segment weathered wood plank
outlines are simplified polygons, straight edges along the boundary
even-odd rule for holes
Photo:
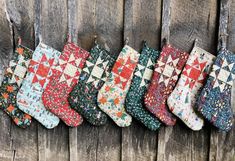
[[[13,38],[11,24],[9,21],[9,16],[7,19],[6,10],[6,5],[5,0],[0,0],[0,67],[2,71],[3,67],[8,65],[9,60],[13,50],[13,41],[12,36]],[[12,161],[14,158],[14,150],[12,149],[12,145],[11,126],[11,120],[1,109],[0,111],[0,148],[1,146],[0,155],[0,160],[8,161]]]
[[[6,0],[7,4],[7,9],[11,20],[13,25],[14,33],[14,38],[16,45],[17,43],[18,37],[20,36],[22,40],[22,45],[24,45],[32,49],[34,49],[34,9],[34,1],[26,0],[18,1],[10,0]]]
[[[151,0],[147,1],[141,0],[125,0],[125,7],[124,14],[125,12],[124,23],[124,39],[128,37],[129,39],[129,45],[135,49],[140,52],[143,45],[143,40],[146,40],[149,46],[159,49],[160,47],[161,20],[161,1]],[[122,128],[122,153],[121,160],[126,161],[126,160],[131,161],[139,161],[146,160],[151,161],[156,160],[157,154],[157,132],[153,132],[149,130],[138,122],[134,118],[131,126],[127,128]]]
[[[0,85],[1,85],[4,72],[4,67],[6,67],[8,63],[9,59],[10,56],[13,50],[12,41],[12,29],[10,21],[9,16],[5,15],[7,14],[6,12],[7,10],[5,0],[0,0],[0,6],[1,4],[0,10],[1,8],[0,15],[0,29],[1,27],[0,33],[1,37],[0,38]]]
[[[218,39],[218,49],[222,47],[227,48],[232,51],[235,52],[234,40],[235,34],[235,17],[234,19],[235,13],[235,1],[229,0],[221,0],[220,5],[220,21]],[[210,141],[210,155],[209,160],[212,161],[228,161],[235,160],[235,128],[234,128],[229,132],[227,133],[223,132],[219,132],[218,129],[213,128],[211,132]],[[232,99],[232,105],[234,113],[235,113],[235,88],[233,88]]]
[[[0,13],[0,28],[1,26],[0,35],[1,35],[0,40],[0,60],[1,66],[5,66],[5,68],[8,64],[9,59],[10,61],[10,56],[12,55],[13,47],[12,43],[13,45],[12,35],[13,35],[12,31],[12,27],[10,21],[8,13],[7,15],[6,12],[7,10],[5,0],[1,0],[0,3],[1,6],[0,7],[1,8]]]
[[[33,1],[25,0],[20,1],[6,0],[7,6],[7,10],[9,14],[10,19],[11,19],[14,32],[14,36],[13,38],[15,41],[15,46],[18,44],[17,40],[19,36],[22,38],[22,44],[32,49],[34,48],[34,5]],[[20,160],[29,161],[36,161],[37,159],[38,154],[37,147],[37,129],[36,122],[32,122],[32,126],[26,129],[22,129],[12,124],[11,130],[12,142],[12,148],[14,151],[14,161],[22,161]]]
[[[37,1],[40,6],[36,11],[37,16],[36,22],[39,24],[36,24],[36,41],[40,34],[42,38],[42,42],[46,43],[47,45],[51,46],[60,51],[62,50],[67,36],[67,1],[65,0],[52,1],[46,0]],[[57,127],[51,130],[48,130],[38,124],[38,161],[44,161],[48,160],[53,161],[68,161],[69,159],[68,131],[68,127],[61,123]]]
[[[97,39],[98,43],[107,48],[109,48],[111,53],[117,55],[120,50],[122,46],[123,15],[123,1],[93,0],[89,1],[83,0],[78,1],[74,0],[69,0],[69,23],[69,30],[72,35],[72,42],[78,42],[80,46],[89,51],[94,43],[94,36],[97,35]],[[108,160],[120,160],[121,146],[120,147],[121,137],[121,130],[114,125],[110,122],[106,125],[102,127],[94,127],[85,122],[85,123],[76,129],[71,129],[69,141],[70,141],[70,160],[99,160],[103,161]]]
[[[175,0],[167,3],[167,0],[163,6],[168,7],[168,9],[163,9],[163,17],[165,14],[167,21],[169,14],[169,10],[170,8],[170,22],[164,22],[165,26],[170,25],[168,29],[161,30],[167,33],[162,33],[163,37],[161,38],[167,38],[169,32],[169,42],[175,46],[190,53],[195,38],[199,38],[199,46],[215,54],[216,48],[216,36],[217,2],[209,0],[203,1],[185,1]],[[175,160],[200,161],[204,161],[208,160],[209,138],[209,133],[210,131],[207,125],[202,130],[198,132],[194,132],[189,130],[179,119],[175,127],[167,127],[163,128],[159,131],[158,154],[157,161]]]
[[[228,4],[227,3],[228,11],[228,25],[227,32],[228,36],[227,39],[228,37],[227,45],[228,49],[229,49],[234,52],[235,52],[235,42],[234,44],[235,40],[235,1],[233,0],[226,0],[228,1],[222,0],[221,3],[225,3],[224,6],[227,2]]]
[[[63,48],[67,37],[67,17],[68,19],[67,12],[67,0],[59,0],[55,1],[45,0],[41,0],[41,13],[40,22],[42,41],[60,51],[62,51]]]
[[[179,0],[174,0],[171,4],[171,11],[170,34],[170,42],[176,46],[185,50],[186,51],[190,51],[192,47],[193,41],[198,37],[200,47],[201,47],[210,52],[215,54],[216,50],[215,44],[217,40],[216,34],[217,12],[218,2],[212,0],[198,1],[185,1],[183,2]]]

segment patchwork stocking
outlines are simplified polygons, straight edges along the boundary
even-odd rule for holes
[[[211,73],[210,73],[205,86],[204,86],[199,98],[198,103],[198,111],[208,120],[215,126],[220,129],[225,131],[229,131],[232,127],[233,123],[233,112],[231,106],[231,95],[233,82],[235,78],[235,55],[231,52],[227,50],[221,50],[218,54],[218,55],[212,67],[212,69]]]
[[[42,98],[45,107],[50,111],[60,118],[69,126],[75,127],[81,124],[83,120],[82,118],[75,110],[71,109],[69,103],[67,99],[70,93],[78,81],[81,71],[85,63],[86,59],[89,55],[89,53],[74,44],[70,43],[69,43],[65,45],[63,52],[60,57],[59,59],[59,63],[58,64],[53,71],[53,75],[51,76],[50,81],[47,86],[43,93]]]
[[[52,69],[51,69],[53,65],[57,64],[60,53],[54,49],[44,44],[40,43],[33,54],[32,59],[30,62],[27,74],[17,95],[17,103],[20,109],[25,112],[29,114],[37,120],[48,129],[53,128],[58,125],[59,121],[59,118],[54,115],[47,110],[45,108],[42,101],[42,94],[45,88],[49,81],[49,78],[52,74]]]
[[[132,119],[130,115],[126,113],[124,106],[126,95],[130,87],[131,80],[133,76],[134,70],[137,64],[139,57],[139,53],[127,45],[125,45],[117,59],[112,70],[107,79],[105,83],[102,87],[98,94],[98,104],[101,110],[102,110],[111,117],[118,126],[123,127],[129,126],[131,123]]]
[[[21,45],[19,45],[13,55],[13,59],[10,61],[9,66],[6,70],[4,76],[3,80],[2,85],[0,88],[0,108],[3,110],[12,118],[16,125],[20,126],[20,127],[24,128],[30,125],[31,123],[31,116],[30,116],[19,109],[16,103],[16,96],[24,78],[26,74],[30,59],[32,58],[33,51]]]
[[[150,48],[145,44],[141,54],[140,55],[138,63],[136,68],[134,74],[129,91],[128,91],[125,104],[126,104],[126,108],[127,112],[139,121],[141,122],[147,127],[151,130],[157,130],[160,126],[161,123],[153,116],[143,107],[144,95],[150,82],[150,80],[152,76],[153,71],[156,60],[159,56],[159,52],[155,51],[154,49]]]
[[[90,52],[90,56],[87,60],[84,68],[83,69],[78,83],[70,94],[69,101],[71,105],[71,107],[78,111],[88,122],[94,125],[102,125],[106,123],[107,121],[107,117],[105,113],[104,113],[98,108],[97,103],[97,97],[99,89],[101,88],[107,78],[107,75],[110,73],[112,65],[114,64],[114,60],[106,50],[101,48],[100,47],[99,45],[95,45],[91,50]]]
[[[202,118],[201,118],[196,114],[194,110],[195,108],[195,102],[198,95],[202,86],[203,86],[204,82],[206,79],[207,75],[211,68],[211,66],[215,57],[211,54],[200,48],[196,47],[194,47],[189,57],[179,80],[176,87],[169,97],[168,100],[168,105],[170,110],[178,117],[190,128],[194,130],[200,130],[202,127],[204,122]]]
[[[166,104],[166,101],[168,97],[173,90],[176,84],[179,75],[188,58],[188,53],[182,52],[175,48],[169,45],[167,45],[163,47],[160,57],[156,63],[154,73],[151,82],[144,99],[145,103],[147,109],[167,125],[174,125],[176,121],[176,119],[169,111]]]

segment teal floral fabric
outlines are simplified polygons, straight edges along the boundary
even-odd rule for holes
[[[127,112],[131,115],[136,119],[145,125],[148,129],[153,130],[157,130],[160,126],[161,124],[156,117],[152,116],[145,108],[143,104],[144,100],[144,95],[146,92],[151,79],[154,67],[156,60],[159,56],[159,52],[149,47],[145,44],[140,55],[138,63],[136,68],[134,74],[130,88],[127,94],[127,96],[125,104]]]
[[[107,121],[107,115],[100,110],[97,105],[97,97],[99,89],[101,88],[105,81],[108,75],[109,74],[114,63],[114,59],[110,56],[109,52],[102,48],[97,44],[90,50],[90,55],[86,61],[86,63],[81,73],[78,84],[75,87],[70,94],[69,101],[71,107],[81,114],[89,123],[99,126],[100,125],[104,125]]]

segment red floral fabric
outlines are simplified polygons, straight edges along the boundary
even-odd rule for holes
[[[59,63],[57,65],[53,70],[53,75],[50,80],[50,81],[45,90],[42,97],[43,102],[46,108],[56,115],[64,122],[69,126],[75,127],[81,124],[83,120],[81,116],[74,110],[72,108],[71,109],[67,99],[70,93],[78,81],[81,71],[89,54],[88,52],[84,50],[72,43],[67,43],[64,48],[63,52],[60,57],[59,59]]]
[[[157,117],[164,123],[167,125],[174,125],[176,122],[176,118],[169,112],[167,107],[166,105],[166,101],[169,95],[170,95],[174,88],[178,79],[178,77],[188,58],[189,54],[181,51],[175,48],[170,45],[167,45],[163,47],[161,54],[155,66],[154,74],[153,75],[150,86],[149,87],[145,96],[145,104],[147,109]]]

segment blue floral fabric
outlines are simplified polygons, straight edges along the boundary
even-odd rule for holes
[[[233,81],[235,77],[235,55],[229,51],[227,50],[221,50],[218,54],[218,55],[213,65],[212,70],[210,74],[206,84],[203,89],[198,100],[198,111],[208,120],[215,126],[220,129],[224,131],[228,131],[232,128],[233,120],[233,114],[231,106],[231,94]]]

